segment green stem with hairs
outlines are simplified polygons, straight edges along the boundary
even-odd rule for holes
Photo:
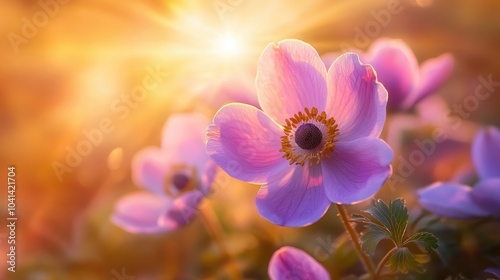
[[[372,279],[375,279],[375,269],[374,265],[371,260],[363,251],[360,244],[359,240],[359,236],[358,234],[351,225],[349,219],[347,211],[342,204],[336,204],[337,206],[340,218],[350,238],[353,243],[357,253],[364,266],[365,270],[368,272]]]

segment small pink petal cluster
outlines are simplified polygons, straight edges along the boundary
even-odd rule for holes
[[[209,193],[213,178],[215,178],[216,166],[208,157],[204,149],[204,134],[209,121],[205,116],[196,113],[173,115],[164,126],[161,148],[153,147],[142,150],[134,158],[132,164],[132,177],[134,182],[145,190],[127,195],[117,202],[111,219],[113,223],[132,233],[155,233],[175,230],[191,222],[196,216],[200,202]]]
[[[391,110],[406,110],[410,109],[423,99],[437,90],[450,75],[452,71],[454,62],[451,54],[446,53],[434,58],[425,61],[419,66],[414,53],[406,43],[398,39],[381,38],[377,40],[372,44],[367,52],[356,50],[351,50],[358,54],[363,62],[372,65],[376,71],[378,80],[384,85],[389,94],[387,107]],[[327,67],[341,54],[337,53],[331,53],[323,56],[322,58]]]
[[[271,258],[268,268],[268,273],[271,280],[282,280],[303,279],[326,280],[331,279],[325,268],[313,258],[302,250],[289,246],[285,246],[276,251]]]
[[[256,85],[260,109],[246,104],[234,103],[223,106],[217,113],[208,129],[206,149],[211,158],[230,175],[243,181],[261,185],[256,201],[260,214],[275,224],[287,226],[302,226],[310,224],[321,218],[332,203],[350,204],[369,199],[379,190],[391,173],[392,151],[386,143],[378,138],[383,128],[386,116],[387,90],[378,82],[373,67],[361,63],[357,55],[352,52],[341,56],[327,69],[315,49],[307,43],[297,40],[286,40],[267,46],[259,61]]]
[[[419,199],[420,204],[426,209],[444,217],[463,219],[490,216],[496,215],[500,214],[500,129],[493,127],[489,127],[480,130],[477,134],[472,145],[472,159],[480,179],[478,183],[473,187],[458,183],[450,182],[438,182],[433,184],[418,191]]]
[[[250,77],[250,74],[246,75],[240,74],[241,75],[234,74],[232,75],[226,75],[218,79],[215,79],[206,85],[201,89],[198,90],[200,100],[212,108],[217,109],[226,104],[232,102],[240,102],[256,106],[258,105],[257,98],[255,91],[254,80],[254,75]]]

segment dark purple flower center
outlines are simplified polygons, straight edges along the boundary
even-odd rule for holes
[[[322,133],[318,127],[311,123],[304,123],[298,127],[295,133],[295,141],[297,145],[301,148],[306,150],[310,150],[316,148],[322,141],[322,137],[323,137]]]
[[[172,183],[177,190],[181,191],[185,189],[189,184],[190,179],[186,174],[180,173],[176,173],[172,178]]]

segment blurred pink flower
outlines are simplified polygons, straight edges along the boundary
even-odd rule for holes
[[[315,222],[324,215],[331,203],[351,204],[367,199],[376,193],[391,173],[390,163],[394,155],[387,144],[378,138],[385,122],[387,93],[383,86],[378,82],[371,66],[361,64],[356,54],[347,54],[338,58],[328,71],[313,47],[306,43],[296,40],[286,40],[268,45],[260,58],[256,83],[259,102],[262,110],[246,104],[234,103],[226,105],[219,110],[208,130],[207,152],[218,165],[233,177],[251,183],[263,185],[258,192],[256,203],[261,215],[276,224],[290,226],[302,226]]]
[[[376,71],[378,80],[384,85],[388,92],[388,102],[387,107],[391,110],[406,110],[410,109],[421,100],[436,91],[450,75],[453,69],[454,60],[451,54],[447,53],[441,55],[435,58],[424,61],[420,66],[413,52],[407,44],[401,40],[395,39],[382,38],[377,40],[372,44],[367,52],[363,52],[358,50],[352,50],[359,55],[362,62],[372,65]],[[330,53],[321,57],[328,68],[340,54],[338,53]]]
[[[239,102],[256,106],[258,106],[257,95],[255,91],[254,79],[248,75],[241,74],[239,75],[226,75],[221,78],[214,79],[200,90],[200,98],[213,108],[217,109],[226,104],[232,102]]]
[[[196,113],[175,115],[169,118],[163,129],[161,148],[151,147],[140,151],[134,158],[132,162],[132,178],[135,184],[146,190],[127,195],[117,202],[112,217],[112,222],[130,232],[137,233],[153,233],[171,231],[179,228],[187,224],[195,218],[198,211],[199,202],[209,193],[211,184],[215,176],[216,166],[208,157],[204,148],[204,134],[209,121],[205,116]]]
[[[324,267],[308,254],[303,251],[293,247],[285,246],[276,251],[271,258],[268,268],[268,273],[271,280],[283,280],[304,279],[325,280],[329,280],[330,276]]]
[[[419,201],[424,208],[441,216],[461,219],[488,216],[495,215],[500,213],[500,129],[493,127],[489,127],[480,130],[476,135],[472,145],[472,156],[474,165],[479,176],[480,180],[473,188],[463,184],[451,182],[438,182],[418,191]]]
[[[495,277],[498,277],[495,279],[500,279],[500,267],[495,268],[493,267],[489,267],[484,270],[484,272],[489,274]],[[491,279],[493,279],[492,277]]]

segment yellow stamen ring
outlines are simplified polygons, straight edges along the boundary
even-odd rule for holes
[[[319,164],[324,157],[329,158],[335,148],[336,136],[339,135],[338,125],[333,117],[328,118],[326,112],[322,111],[319,115],[319,110],[313,106],[312,109],[304,108],[304,112],[298,112],[292,117],[286,119],[283,131],[285,135],[281,137],[281,141],[282,147],[279,151],[284,153],[283,158],[289,160],[291,165],[295,164],[303,166],[308,159],[310,164],[308,165]],[[304,124],[313,124],[321,130],[322,134],[322,138],[321,143],[314,148],[310,149],[303,149],[297,145],[295,138],[295,133],[299,127]]]

